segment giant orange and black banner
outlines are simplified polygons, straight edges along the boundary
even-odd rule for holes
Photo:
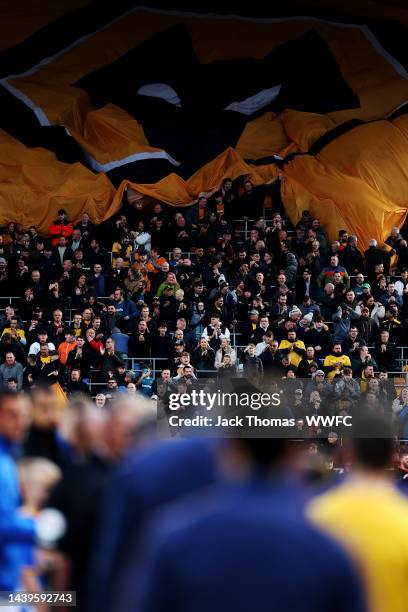
[[[352,14],[347,2],[328,12],[328,3],[286,2],[268,9],[255,1],[239,16],[228,6],[213,8],[209,2],[191,13],[163,10],[159,5],[139,6],[128,0],[106,3],[80,1],[55,4],[42,0],[36,8],[26,0],[9,9],[0,22],[0,186],[0,223],[15,218],[26,225],[35,223],[44,231],[58,208],[67,207],[74,220],[85,208],[99,222],[118,210],[125,190],[177,206],[188,206],[202,193],[212,193],[225,177],[250,176],[255,184],[280,180],[282,200],[294,222],[305,207],[320,217],[332,236],[343,226],[365,241],[374,237],[381,242],[391,225],[402,225],[408,208],[408,112],[408,64],[406,34],[408,10],[367,0],[361,0]]]

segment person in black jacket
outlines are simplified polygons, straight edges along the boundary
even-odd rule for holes
[[[6,354],[10,352],[14,354],[16,361],[25,365],[26,361],[25,353],[23,348],[18,342],[14,341],[10,333],[6,333],[1,337],[0,344],[0,364],[4,363]]]
[[[93,239],[97,237],[98,231],[96,225],[90,221],[89,213],[84,212],[81,216],[81,220],[74,226],[74,230],[80,230],[82,238],[85,242],[89,244]]]
[[[128,349],[129,351],[129,356],[139,358],[149,358],[151,353],[151,347],[152,335],[147,325],[146,321],[140,320],[138,324],[137,330],[133,332],[129,339]]]
[[[50,387],[58,382],[63,387],[66,381],[66,369],[59,360],[58,351],[49,351],[48,345],[42,345],[40,351],[37,356],[38,369],[33,374],[33,381],[35,385],[46,387]],[[38,376],[35,379],[34,376]]]
[[[67,391],[69,395],[76,393],[80,393],[86,395],[90,395],[89,386],[83,382],[82,377],[82,373],[78,368],[74,368],[71,372],[69,381],[67,385]]]
[[[405,240],[401,240],[398,246],[397,251],[398,260],[397,263],[398,267],[400,270],[405,267],[408,267],[408,248],[407,243]]]
[[[395,250],[393,249],[386,251],[377,247],[377,242],[374,238],[369,241],[369,248],[365,251],[364,255],[365,261],[365,273],[370,277],[374,276],[375,272],[375,267],[379,264],[383,264],[385,274],[388,275],[389,273],[390,261],[392,256],[395,255]]]
[[[243,366],[243,370],[245,378],[250,379],[253,384],[260,383],[263,379],[264,373],[263,364],[260,358],[255,355],[256,350],[256,346],[253,344],[248,344],[244,351],[242,359]]]
[[[93,351],[92,349],[82,336],[76,337],[76,348],[68,353],[66,364],[67,369],[71,372],[76,369],[80,371],[83,379],[88,379],[90,375],[90,367],[94,359]]]
[[[314,325],[314,327],[305,333],[304,338],[305,345],[313,346],[315,352],[314,359],[324,359],[329,353],[332,346],[332,337],[324,323],[322,316],[317,316]]]
[[[316,280],[313,280],[311,276],[311,272],[309,268],[305,268],[302,273],[302,277],[298,278],[296,282],[296,303],[299,304],[303,299],[306,294],[312,299],[314,299],[318,290],[318,286]]]
[[[314,357],[315,352],[313,346],[306,346],[306,356],[299,362],[296,374],[298,378],[312,378],[312,374],[319,369]]]
[[[375,339],[378,328],[374,320],[370,316],[370,312],[368,306],[364,306],[361,310],[361,315],[356,324],[358,330],[359,336],[364,343],[368,345],[372,345]]]
[[[53,311],[51,321],[48,326],[47,331],[50,342],[57,346],[65,340],[65,333],[64,331],[65,323],[63,319],[63,312],[59,309],[55,309],[57,310]]]
[[[265,376],[271,376],[275,375],[278,376],[282,371],[282,355],[278,349],[280,343],[274,339],[269,343],[268,342],[263,351],[258,355],[262,363]]]
[[[102,371],[106,373],[110,371],[114,371],[119,365],[123,365],[123,361],[119,355],[119,354],[115,352],[115,346],[114,342],[112,338],[107,338],[105,342],[105,347],[100,350],[100,356],[97,362],[97,364]]]
[[[218,379],[225,381],[229,380],[235,376],[236,376],[236,367],[231,361],[231,355],[225,354],[223,357],[222,362],[220,366],[217,371]]]
[[[33,286],[26,286],[24,290],[24,295],[19,302],[18,307],[19,314],[24,321],[27,321],[31,319],[34,311],[34,308],[39,305],[39,301],[34,295]]]
[[[211,371],[215,371],[215,351],[211,347],[207,339],[201,337],[198,348],[193,351],[191,361],[199,377],[201,372],[203,377],[209,377]]]
[[[358,356],[360,347],[366,344],[363,338],[361,338],[356,325],[351,325],[348,334],[347,338],[342,342],[342,352],[347,355],[352,359],[357,356]]]
[[[364,259],[357,247],[357,237],[351,234],[348,238],[347,245],[340,255],[341,263],[346,269],[349,275],[354,275],[358,273],[364,271]]]
[[[375,354],[375,358],[379,368],[383,368],[390,372],[394,372],[398,370],[397,361],[397,352],[396,345],[392,342],[390,342],[389,332],[385,330],[381,331],[380,338],[376,345]]]
[[[158,328],[158,332],[153,335],[151,342],[152,353],[155,357],[164,359],[168,360],[165,362],[161,362],[160,364],[162,368],[168,368],[170,364],[170,360],[172,355],[173,349],[173,344],[171,339],[167,332],[167,326],[166,322],[161,322]]]

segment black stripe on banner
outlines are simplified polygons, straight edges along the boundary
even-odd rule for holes
[[[182,166],[177,168],[165,159],[152,158],[129,163],[107,172],[107,175],[115,187],[118,187],[123,180],[128,180],[134,183],[154,184],[167,176],[171,173],[175,173],[185,179],[189,178],[188,169],[184,169]]]
[[[365,121],[355,118],[340,124],[327,132],[314,143],[307,152],[298,152],[290,153],[281,163],[284,165],[291,162],[296,156],[307,155],[316,156],[327,146],[345,134],[361,126],[376,123],[383,121],[387,121],[391,122],[397,118],[408,113],[408,103],[406,103],[387,118],[369,121]],[[262,159],[259,159],[257,165],[262,165]],[[255,162],[247,162],[251,164]],[[264,163],[270,163],[269,161]]]
[[[278,158],[274,155],[270,156],[268,156],[254,160],[255,159],[245,159],[245,162],[252,165],[259,166],[274,164],[278,166],[278,167],[282,167],[284,160]]]
[[[338,125],[324,134],[313,143],[308,152],[311,155],[316,155],[326,146],[342,135],[350,131],[356,127],[365,124],[365,121],[355,118]]]
[[[12,74],[17,74],[27,71],[47,57],[52,56],[62,51],[80,38],[96,31],[124,13],[135,5],[134,0],[118,0],[102,3],[98,0],[95,0],[89,4],[74,11],[69,12],[48,24],[17,45],[0,53],[0,79]],[[69,11],[69,2],[67,8]]]
[[[51,151],[55,154],[58,160],[67,163],[71,163],[80,162],[87,166],[86,160],[82,150],[78,143],[66,133],[65,128],[61,126],[41,126],[32,110],[14,96],[6,89],[0,85],[0,127],[16,139],[28,147],[42,147]]]

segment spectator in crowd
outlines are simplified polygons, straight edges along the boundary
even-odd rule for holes
[[[100,356],[98,360],[97,364],[104,373],[108,373],[110,371],[114,371],[118,367],[124,365],[122,360],[120,356],[116,351],[114,342],[112,338],[107,338],[104,345],[100,350]]]
[[[23,385],[23,368],[22,364],[17,362],[15,356],[13,352],[7,352],[5,356],[5,362],[0,367],[0,389],[4,391],[8,389],[8,384],[7,384],[10,379],[15,379],[17,382],[17,390],[20,391]]]
[[[192,356],[192,364],[196,370],[199,377],[201,372],[204,377],[210,377],[210,372],[214,370],[215,356],[215,351],[211,347],[207,339],[203,337],[199,342],[199,346],[193,351]]]
[[[342,302],[338,307],[336,311],[332,316],[333,326],[333,339],[341,343],[345,340],[347,336],[351,326],[352,322],[359,318],[359,314],[346,302]]]
[[[385,313],[385,319],[381,323],[380,329],[388,332],[390,340],[396,343],[401,340],[402,336],[402,331],[403,329],[401,323],[397,318],[398,314],[398,308],[395,306],[387,306]]]
[[[352,366],[353,373],[357,378],[362,376],[363,372],[368,365],[373,367],[374,370],[378,370],[378,366],[375,360],[371,355],[367,346],[363,345],[358,350],[353,357]]]
[[[393,255],[395,255],[395,250],[393,249],[384,250],[379,248],[376,240],[372,238],[369,242],[368,249],[364,252],[365,264],[365,271],[367,275],[371,278],[375,272],[375,268],[378,264],[382,264],[385,274],[389,274],[390,261]]]
[[[82,377],[81,371],[79,369],[73,368],[70,373],[70,378],[67,387],[67,392],[70,394],[77,393],[81,393],[85,395],[89,394],[89,387],[83,382]]]
[[[226,338],[221,340],[220,348],[215,354],[214,368],[219,368],[223,362],[225,355],[229,355],[229,360],[231,365],[234,366],[236,362],[236,351],[231,347],[230,340]]]
[[[290,364],[296,368],[299,364],[302,359],[306,356],[306,352],[305,345],[303,341],[297,339],[295,330],[290,330],[287,335],[287,338],[282,340],[279,346],[279,350],[283,355],[287,355],[289,359]]]
[[[397,371],[397,352],[396,345],[390,341],[389,334],[386,330],[380,331],[380,336],[377,344],[375,353],[376,357],[376,363],[378,364],[378,368],[382,368],[392,373]]]
[[[347,244],[341,252],[340,257],[342,263],[346,270],[350,270],[351,275],[355,275],[364,270],[364,260],[362,255],[358,249],[357,244],[357,237],[354,235],[349,235],[347,240]]]
[[[317,279],[317,284],[325,286],[329,282],[333,282],[336,273],[340,274],[341,281],[344,286],[347,287],[349,286],[349,275],[347,271],[343,266],[339,265],[339,258],[336,254],[330,257],[329,265],[323,268]]]
[[[399,396],[393,400],[392,406],[392,410],[395,415],[398,416],[400,412],[408,407],[408,387],[402,387]]]
[[[52,246],[57,246],[60,237],[68,238],[72,235],[73,231],[73,225],[69,222],[66,211],[63,209],[58,210],[58,216],[56,220],[50,225],[49,230],[49,234],[51,238],[51,242]]]
[[[69,355],[69,353],[75,349],[77,345],[76,337],[72,329],[67,329],[65,335],[65,341],[60,344],[58,348],[58,354],[60,362],[66,366]],[[55,347],[50,349],[51,350],[55,350]]]
[[[340,400],[355,403],[360,397],[361,392],[359,384],[357,380],[353,378],[353,374],[351,369],[347,367],[344,367],[341,373],[340,377],[334,380],[333,391],[333,395],[336,400]]]
[[[338,376],[341,372],[343,367],[351,367],[351,362],[348,356],[343,354],[342,350],[342,346],[340,342],[334,342],[331,353],[325,357],[323,364],[328,380],[332,380],[336,376]]]
[[[401,241],[403,237],[397,227],[393,227],[391,230],[390,236],[385,240],[385,243],[395,250],[398,250],[398,246]]]
[[[315,352],[313,346],[306,346],[306,355],[299,363],[297,369],[297,376],[300,378],[312,378],[312,373],[318,370],[318,365],[315,359]]]
[[[253,344],[249,344],[244,350],[243,357],[242,356],[243,369],[245,377],[251,380],[255,385],[260,383],[262,381],[264,373],[262,360],[258,357],[256,357],[256,346]]]
[[[80,370],[84,382],[89,380],[91,366],[95,367],[97,362],[96,352],[82,336],[77,336],[75,343],[75,348],[71,351],[68,354],[66,365],[67,368],[71,373],[73,369]],[[92,337],[92,330],[88,330]]]
[[[356,325],[352,325],[349,330],[347,338],[342,342],[342,352],[347,355],[352,359],[358,354],[360,347],[366,345],[364,341],[360,336]]]
[[[7,326],[3,328],[2,335],[6,334],[10,334],[13,340],[14,341],[19,343],[24,346],[25,346],[27,342],[26,340],[25,333],[24,329],[19,326],[19,321],[18,317],[10,317],[10,325],[8,328]]]
[[[369,345],[373,343],[378,332],[375,320],[370,314],[370,308],[368,305],[361,308],[361,316],[357,319],[356,324],[358,331],[359,336],[364,343]]]

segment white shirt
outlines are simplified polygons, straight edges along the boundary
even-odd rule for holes
[[[257,343],[255,353],[256,357],[259,357],[264,351],[268,345],[267,344],[265,341],[261,341],[260,343]]]
[[[60,260],[62,265],[63,261],[63,257],[66,250],[66,247],[60,247],[59,245],[58,249]]]
[[[218,337],[221,341],[223,338],[229,339],[230,337],[230,332],[228,328],[226,327],[218,336]],[[209,335],[207,331],[207,327],[210,327],[211,329],[211,324],[204,329],[204,330],[201,337],[204,338],[208,339],[209,337]],[[210,335],[212,335],[213,331],[212,331]]]
[[[401,297],[403,296],[403,291],[406,286],[408,286],[408,280],[405,284],[402,280],[399,280],[395,282],[395,290],[396,290],[398,295]]]

